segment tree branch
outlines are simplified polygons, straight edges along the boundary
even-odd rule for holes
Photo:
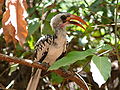
[[[34,62],[32,60],[24,59],[20,59],[15,57],[11,57],[0,53],[0,60],[4,60],[4,61],[17,63],[31,67],[36,68],[43,69],[41,70],[46,70],[47,72],[47,68],[48,69],[45,65]],[[85,90],[88,90],[88,85],[87,87],[83,80],[75,75],[68,71],[64,71],[60,69],[57,70],[54,70],[49,72],[54,72],[58,74],[66,79],[73,81],[77,84],[82,88]]]

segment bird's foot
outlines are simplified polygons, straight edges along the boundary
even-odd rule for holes
[[[63,68],[61,68],[59,69],[63,72],[66,72],[67,70]]]
[[[42,61],[42,65],[48,68],[49,67],[50,67],[49,63],[43,62]]]
[[[34,63],[41,64],[42,64],[42,63],[38,61],[34,61]]]
[[[60,68],[61,72],[64,73],[64,74],[66,78],[70,76],[68,75],[71,75],[71,72],[63,68]]]

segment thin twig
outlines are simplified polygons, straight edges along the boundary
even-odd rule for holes
[[[83,1],[87,4],[87,5],[89,9],[89,5],[86,0]]]
[[[98,14],[96,15],[100,16],[101,16],[101,17],[110,21],[113,22],[113,20],[105,16]],[[91,10],[88,11],[92,13],[92,14],[96,14],[97,13]]]
[[[82,70],[79,70],[81,71],[77,73],[81,73],[87,66],[90,62],[91,61],[87,61],[87,64],[86,62],[82,68]]]
[[[8,68],[6,68],[1,74],[0,72],[0,77],[7,71],[11,68],[10,67],[9,65]]]
[[[98,54],[98,56],[102,56],[102,55],[107,53],[111,51],[109,50],[106,51],[102,53]]]
[[[19,59],[15,57],[11,57],[0,53],[0,60],[4,60],[4,61],[17,63],[31,67],[38,68],[45,70],[47,69],[44,67],[44,66],[34,62],[32,60],[24,59]]]
[[[84,79],[83,79],[79,73],[75,72],[76,75],[81,79],[82,79],[86,86],[88,90],[89,90],[89,88],[87,84]]]
[[[117,1],[116,7],[115,20],[115,46],[117,57],[120,64],[120,58],[118,49],[117,38],[117,19],[118,13],[117,15],[118,7],[118,0]]]
[[[115,26],[115,23],[111,23],[113,24],[104,24],[94,25],[90,27],[106,27]],[[120,23],[117,23],[117,26],[120,26]]]

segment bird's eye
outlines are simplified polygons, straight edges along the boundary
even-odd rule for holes
[[[64,24],[66,22],[66,18],[68,18],[64,15],[63,15],[60,17]]]
[[[67,17],[64,15],[63,14],[60,18],[63,20],[66,20]]]

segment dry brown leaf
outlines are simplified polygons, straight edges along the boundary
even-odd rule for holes
[[[1,15],[3,11],[2,12],[2,7],[4,3],[4,0],[0,0],[0,15]]]
[[[25,19],[27,15],[26,11],[27,5],[26,0],[7,0],[6,3],[6,10],[4,14],[3,15],[2,23],[3,27],[4,38],[5,38],[6,43],[9,43],[13,41],[13,42],[15,45],[18,41],[21,46],[25,43],[26,38],[28,34],[27,25],[27,21],[26,23]]]

